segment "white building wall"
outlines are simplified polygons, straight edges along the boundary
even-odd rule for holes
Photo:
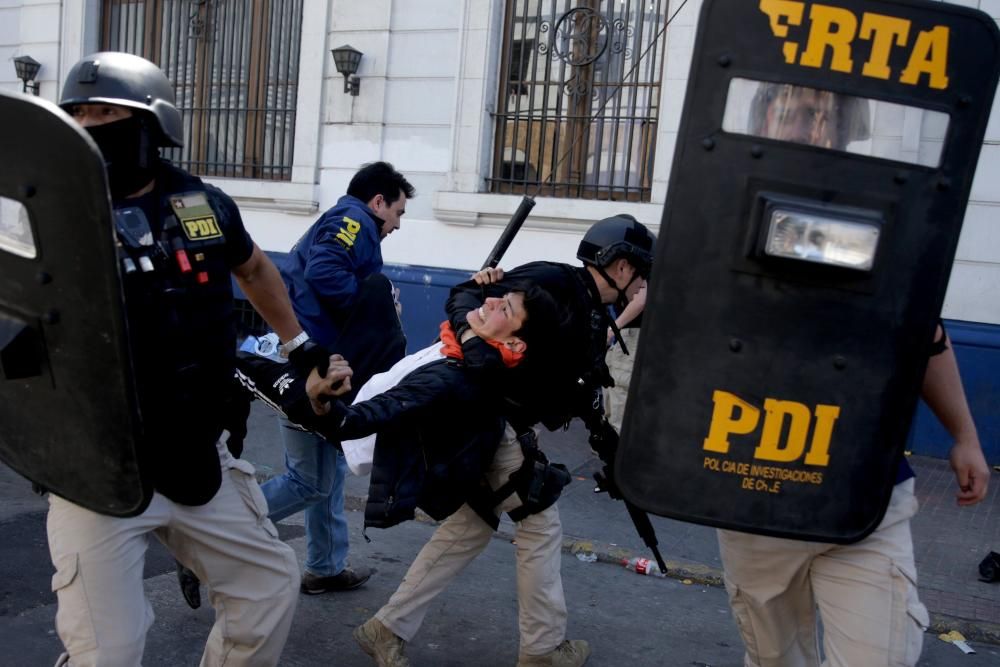
[[[419,196],[408,204],[402,228],[383,243],[387,262],[472,270],[482,262],[521,198],[481,193],[489,167],[492,125],[488,111],[495,105],[503,2],[479,0],[305,0],[295,159],[292,183],[216,181],[237,198],[252,234],[265,249],[285,252],[316,217],[343,193],[354,170],[363,163],[383,159],[393,162],[416,186]],[[668,28],[652,204],[630,204],[539,197],[531,217],[502,262],[508,266],[540,258],[573,262],[578,239],[589,221],[626,211],[656,229],[665,198],[701,0],[688,0]],[[1000,221],[1000,106],[995,106],[984,144],[945,305],[945,317],[1000,325]],[[0,70],[0,88],[20,90],[10,59],[27,53],[41,63],[42,96],[55,101],[63,73],[81,56],[97,47],[99,0],[0,0],[0,57],[9,64]],[[328,50],[346,43],[362,50],[360,96],[347,96]],[[1000,21],[1000,0],[963,0],[958,3],[979,8]],[[672,14],[681,1],[675,0],[667,11]]]

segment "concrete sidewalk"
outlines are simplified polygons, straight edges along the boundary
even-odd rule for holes
[[[921,599],[931,612],[933,634],[956,629],[972,640],[1000,644],[1000,584],[978,581],[978,564],[991,550],[1000,552],[1000,475],[993,473],[987,500],[972,508],[959,508],[955,501],[955,482],[947,461],[915,456],[909,459],[917,475],[916,493],[922,507],[912,523]],[[559,503],[564,530],[564,547],[569,553],[595,554],[600,561],[616,564],[632,555],[651,556],[636,533],[622,503],[592,492],[591,473],[600,468],[599,460],[589,451],[585,429],[576,421],[569,430],[542,434],[542,445],[551,460],[567,464],[574,476],[574,483],[567,487]],[[651,518],[672,577],[722,587],[722,574],[715,529],[653,516]],[[253,462],[263,479],[284,470],[277,419],[259,403],[254,404],[244,457]],[[369,479],[350,476],[347,483],[348,507],[363,509]],[[509,540],[513,534],[513,525],[505,517],[497,539]],[[383,532],[371,529],[369,536],[377,542]]]

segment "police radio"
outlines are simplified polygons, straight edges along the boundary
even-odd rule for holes
[[[127,254],[123,254],[121,260],[124,271],[127,275],[136,271],[134,256],[136,257],[142,272],[153,272],[155,267],[149,255],[156,251],[152,231],[144,211],[138,207],[129,207],[114,210],[115,226],[119,240]]]

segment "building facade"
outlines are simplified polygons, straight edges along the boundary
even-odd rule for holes
[[[55,102],[66,71],[85,54],[102,49],[126,50],[155,60],[174,81],[185,120],[186,145],[169,156],[234,196],[256,241],[269,252],[285,253],[320,213],[336,201],[361,163],[389,160],[413,182],[419,195],[408,204],[402,228],[382,244],[390,274],[403,284],[408,328],[430,332],[447,287],[480,266],[525,193],[538,203],[503,260],[504,267],[538,259],[573,262],[582,231],[595,219],[624,212],[657,230],[664,205],[701,0],[167,0],[7,0],[0,3],[0,61],[27,54],[39,62],[40,95]],[[1000,421],[996,416],[1000,330],[1000,108],[996,106],[987,131],[945,303],[984,444],[995,463],[1000,462]],[[361,52],[358,95],[348,93],[330,51],[346,44]],[[941,434],[924,414],[918,420],[916,450],[940,453]],[[20,91],[13,64],[0,69],[0,87]],[[999,0],[961,1],[1000,19]]]

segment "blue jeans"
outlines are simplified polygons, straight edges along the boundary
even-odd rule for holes
[[[346,460],[340,451],[318,435],[293,428],[282,418],[280,429],[285,450],[285,473],[266,482],[261,488],[268,504],[269,518],[275,522],[305,509],[305,523],[307,546],[305,571],[319,576],[335,576],[345,568],[349,546],[348,527],[344,511],[344,483],[348,468]]]

